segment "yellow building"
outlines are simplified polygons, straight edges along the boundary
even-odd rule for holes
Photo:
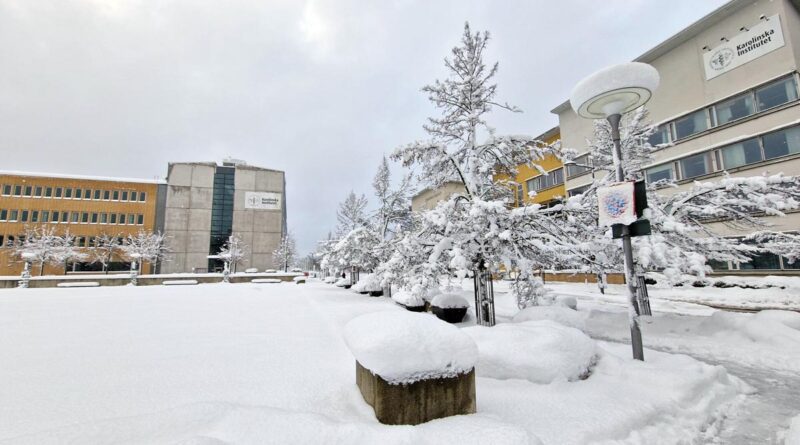
[[[543,175],[537,168],[526,165],[519,166],[517,174],[514,178],[510,178],[506,175],[497,175],[495,181],[509,181],[516,187],[515,200],[515,207],[525,204],[536,203],[546,205],[551,205],[558,202],[567,195],[564,183],[564,166],[560,160],[552,155],[546,155],[545,158],[535,163],[548,173]],[[557,143],[560,139],[559,127],[555,127],[535,138],[547,144]]]
[[[53,228],[58,235],[68,232],[75,237],[75,243],[89,254],[97,236],[106,234],[122,238],[140,231],[154,232],[161,229],[157,216],[157,203],[162,202],[166,187],[164,181],[12,172],[0,172],[0,250],[0,275],[19,275],[23,266],[14,256],[13,245],[27,230],[37,228]],[[68,271],[92,271],[101,270],[99,265],[88,261],[67,265],[45,265],[44,275],[64,274]],[[127,265],[123,258],[113,258],[112,269],[123,270]],[[40,267],[34,267],[31,274],[38,275]],[[142,272],[153,273],[149,266],[145,266]]]

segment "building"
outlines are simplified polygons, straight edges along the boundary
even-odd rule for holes
[[[509,178],[505,175],[498,175],[494,180],[510,181],[515,184],[515,206],[534,203],[548,206],[559,202],[567,195],[564,183],[564,165],[556,156],[548,154],[543,159],[535,161],[537,165],[545,171],[545,173],[530,165],[520,165],[515,178]],[[555,127],[535,138],[549,145],[557,144],[560,139],[560,132],[559,127]]]
[[[214,162],[170,163],[168,170],[165,215],[165,234],[170,241],[171,252],[162,269],[164,273],[219,271],[223,265],[218,259],[208,258],[218,253],[229,236],[235,233],[249,247],[243,266],[250,268],[266,269],[274,267],[272,256],[286,230],[285,172],[246,165],[243,161],[227,160],[220,165]]]
[[[57,234],[71,233],[79,247],[85,247],[88,252],[98,235],[106,234],[121,237],[144,230],[149,232],[162,230],[163,221],[158,218],[158,202],[163,203],[166,186],[163,181],[134,179],[14,172],[0,172],[0,247],[0,275],[20,275],[23,265],[13,257],[11,246],[25,234],[26,230],[44,226],[54,228]],[[93,262],[89,256],[85,261],[64,265],[45,265],[44,274],[63,274],[67,271],[85,272],[102,270],[102,266]],[[128,270],[130,265],[121,258],[113,258],[108,270]],[[149,273],[154,271],[146,264],[143,272]],[[37,276],[40,268],[33,268],[32,273]]]
[[[789,0],[732,0],[634,60],[652,64],[660,72],[661,82],[647,105],[651,119],[659,128],[650,141],[656,147],[655,160],[645,171],[646,180],[652,182],[666,178],[675,179],[679,185],[677,190],[664,193],[686,190],[694,181],[717,178],[727,172],[733,176],[751,176],[780,173],[800,176],[800,112],[798,66],[800,59],[800,18],[798,2]],[[586,151],[586,139],[592,139],[593,122],[579,117],[566,101],[551,111],[558,115],[563,146]],[[749,264],[715,264],[715,269],[758,269],[775,272],[800,268],[800,264],[793,265],[774,255],[760,255]],[[591,181],[589,169],[577,167],[568,170],[566,185],[568,195],[582,191]],[[800,231],[800,213],[793,213],[784,218],[768,218],[774,231]],[[719,226],[720,233],[734,237],[743,235]],[[579,157],[576,164],[586,164],[586,157]]]
[[[433,210],[439,202],[448,200],[452,195],[456,194],[465,193],[465,188],[461,182],[451,181],[452,182],[447,182],[436,188],[426,188],[415,195],[412,199],[412,211]]]

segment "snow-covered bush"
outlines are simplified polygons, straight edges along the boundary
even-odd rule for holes
[[[397,303],[406,307],[421,307],[425,305],[424,299],[420,296],[406,289],[402,289],[392,293],[392,299]]]
[[[465,298],[458,294],[452,293],[440,293],[433,298],[430,303],[432,307],[433,306],[446,309],[457,308],[467,308],[471,305]]]
[[[339,278],[335,283],[336,286],[339,287],[344,287],[349,285],[350,283],[349,279],[345,278]]]

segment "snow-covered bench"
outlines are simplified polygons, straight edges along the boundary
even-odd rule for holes
[[[279,279],[267,278],[257,278],[259,279],[254,279],[250,281],[253,283],[264,283],[273,284],[280,283],[283,281]]]
[[[429,316],[402,311],[382,311],[356,317],[345,326],[345,341],[356,359],[356,382],[365,401],[372,406],[379,422],[393,425],[404,424],[417,425],[437,418],[476,413],[475,380],[475,364],[478,358],[478,350],[474,341],[460,329]]]
[[[166,280],[161,283],[164,285],[197,285],[199,281],[195,280]]]
[[[99,287],[101,283],[97,282],[63,282],[57,284],[57,287]]]

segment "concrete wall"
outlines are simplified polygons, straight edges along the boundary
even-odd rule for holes
[[[285,174],[279,171],[267,170],[250,166],[237,166],[235,177],[233,232],[240,236],[245,244],[249,246],[249,253],[243,266],[248,268],[253,267],[262,270],[275,267],[271,253],[278,248],[282,236],[285,231]],[[282,194],[281,210],[245,209],[245,197],[247,191],[268,192],[273,192]]]
[[[193,163],[191,164],[170,164],[169,168],[166,198],[164,226],[171,252],[161,268],[161,273],[191,272],[194,268],[207,269],[210,240],[210,229],[215,163]]]
[[[450,198],[454,194],[464,193],[465,191],[463,184],[456,182],[449,182],[436,189],[425,189],[412,198],[412,210],[414,211],[427,210],[435,208],[438,202],[446,200]]]

